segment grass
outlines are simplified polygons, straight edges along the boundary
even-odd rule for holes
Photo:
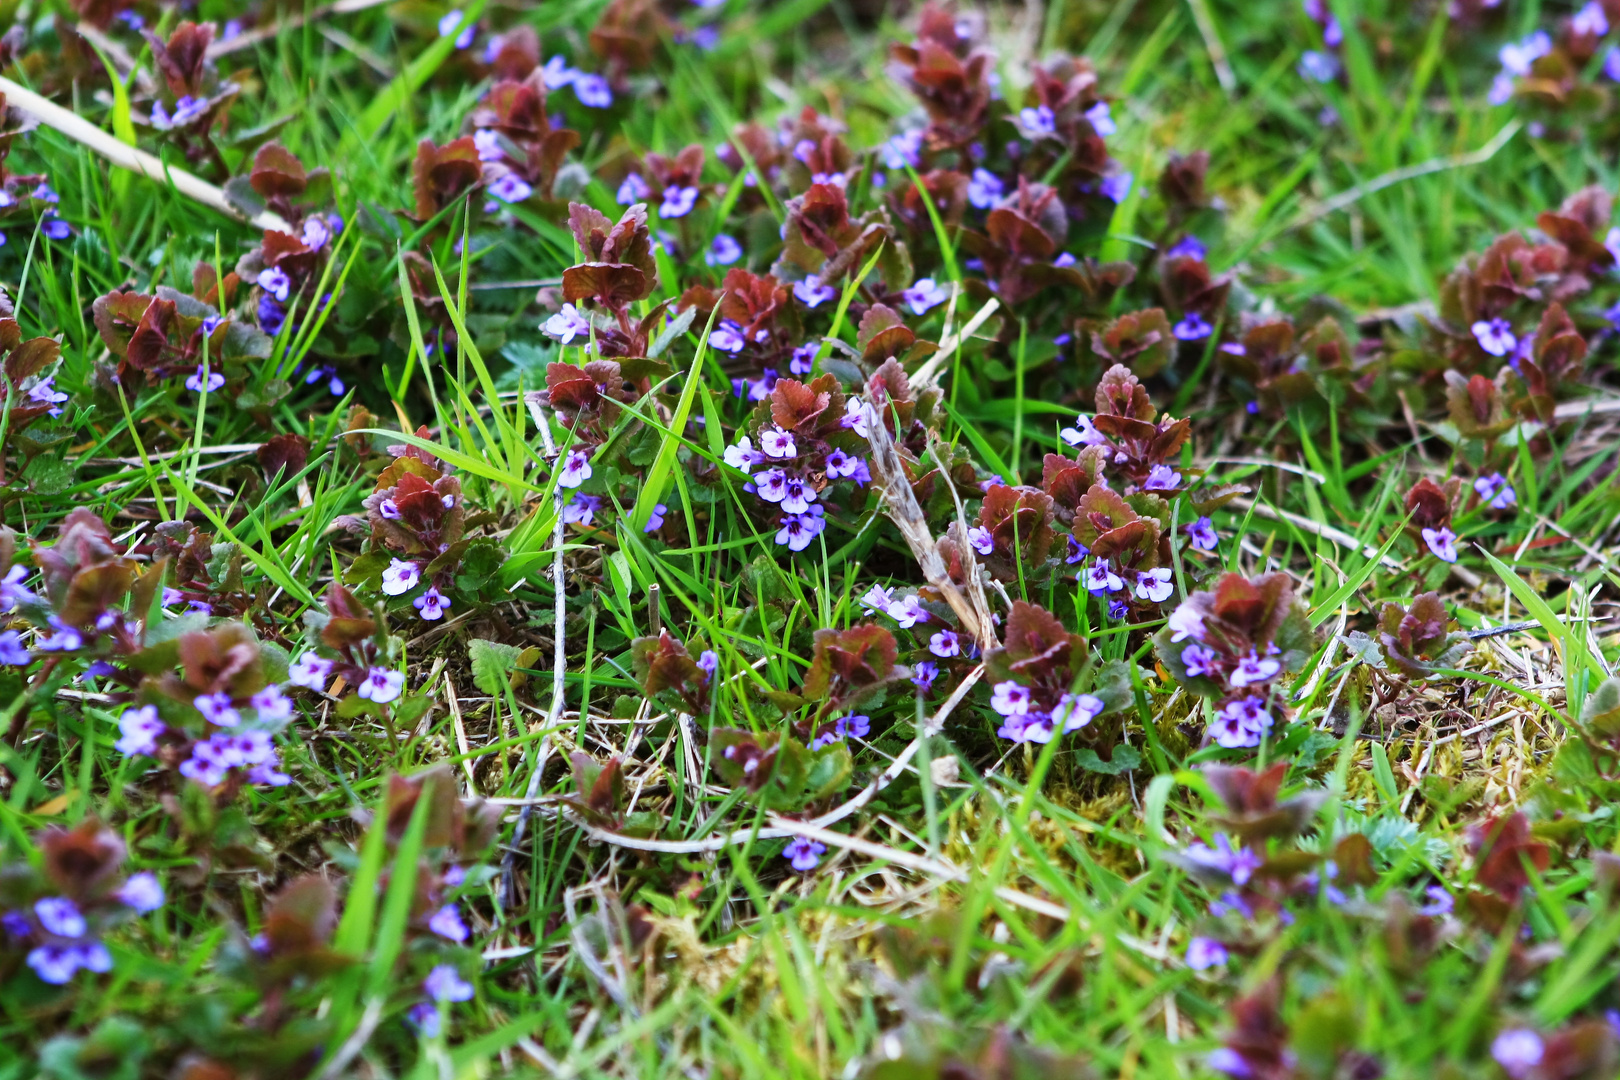
[[[730,382],[762,373],[714,336],[737,312],[702,299],[658,339],[617,404],[571,424],[553,365],[581,366],[668,300],[670,315],[724,278],[702,255],[723,231],[757,274],[776,261],[810,180],[773,134],[813,106],[854,154],[851,216],[883,205],[893,223],[950,157],[889,169],[872,149],[921,118],[888,49],[916,37],[916,11],[844,0],[674,5],[667,36],[600,111],[553,87],[546,105],[582,136],[560,188],[616,218],[615,191],[638,157],[706,146],[705,201],[682,217],[649,198],[657,282],[567,345],[542,331],[581,252],[561,197],[496,208],[459,189],[418,221],[411,182],[419,145],[465,135],[492,82],[479,56],[493,31],[532,26],[549,56],[609,72],[589,42],[606,4],[488,5],[470,50],[436,32],[443,5],[414,2],[310,18],[218,61],[241,85],[213,139],[238,178],[268,137],[332,176],[328,209],[345,223],[260,355],[223,354],[227,388],[199,395],[173,375],[118,381],[91,304],[113,291],[190,290],[197,265],[245,273],[227,316],[258,326],[260,232],[107,164],[46,126],[13,141],[6,174],[47,176],[72,235],[51,239],[39,201],[6,210],[0,272],[23,338],[59,339],[63,415],[6,425],[0,506],[29,575],[62,552],[70,512],[89,510],[132,570],[101,604],[140,624],[135,643],[51,651],[59,594],[4,616],[33,660],[0,668],[0,910],[28,912],[46,894],[77,897],[112,963],[54,987],[29,966],[39,927],[0,936],[0,1077],[540,1075],[658,1077],[1212,1076],[1236,1054],[1255,1077],[1613,1076],[1620,1065],[1615,959],[1616,565],[1615,412],[1536,420],[1530,404],[1488,438],[1459,431],[1440,373],[1457,366],[1492,379],[1503,362],[1434,329],[1447,273],[1586,186],[1617,187],[1607,103],[1486,102],[1500,44],[1570,16],[1571,5],[1535,4],[1474,18],[1441,4],[1339,3],[1341,77],[1317,84],[1296,69],[1323,32],[1292,0],[1043,4],[983,11],[1009,115],[1024,105],[1030,61],[1060,50],[1090,60],[1118,128],[1106,150],[1135,185],[1117,205],[1073,192],[1065,252],[1132,264],[1137,281],[1099,300],[1070,280],[998,306],[939,369],[940,404],[865,390],[912,475],[823,487],[824,529],[793,553],[725,451],[766,419]],[[991,477],[1055,492],[1044,467],[1109,366],[1098,342],[1121,314],[1162,305],[1175,323],[1193,307],[1153,250],[1192,233],[1231,285],[1213,337],[1130,358],[1156,405],[1191,420],[1188,440],[1155,460],[1203,486],[1165,501],[1163,559],[1175,589],[1122,620],[1080,586],[1051,509],[1012,513],[985,552],[986,645],[1016,648],[1014,601],[1053,613],[1072,642],[1072,662],[930,653],[935,630],[974,630],[945,594],[973,579],[929,570],[916,545],[990,524]],[[769,317],[853,398],[886,355],[916,374],[929,347],[866,354],[877,302],[923,343],[946,342],[992,299],[985,208],[920,201],[910,222],[852,259],[832,301]],[[1242,695],[1194,676],[1163,620],[1227,574],[1287,576],[1298,611],[1253,642],[1286,644],[1261,690],[1279,722],[1250,748],[1214,744],[1222,707]],[[176,769],[204,727],[191,697],[224,686],[235,706],[315,648],[349,675],[299,691],[275,742],[288,783],[189,780]],[[159,83],[70,70],[61,35],[35,15],[15,78],[189,170],[182,141],[141,123]],[[1301,338],[1326,315],[1345,329],[1363,386],[1310,360],[1310,392],[1279,399],[1218,348],[1279,317]],[[1559,405],[1615,399],[1614,272],[1600,268],[1564,295],[1587,354],[1554,390]],[[134,915],[52,855],[44,830],[106,826],[128,854],[114,876],[155,872],[167,902]],[[1006,680],[1099,697],[1089,725],[1048,742],[1007,739],[991,695]],[[379,490],[405,504],[403,473],[441,483],[468,543],[411,551],[383,523]],[[1455,565],[1429,555],[1409,491],[1458,477],[1444,521],[1460,537]],[[1442,602],[1441,642],[1403,669],[1394,625],[1430,591]],[[192,651],[249,626],[254,680],[213,682]],[[450,596],[438,622],[383,587],[401,554]],[[1173,156],[1204,150],[1208,198],[1177,206],[1156,182]],[[888,277],[897,238],[922,276],[959,292],[917,312]],[[168,754],[120,752],[121,716],[160,705]],[[1245,840],[1263,867],[1234,878],[1197,857],[1219,835]],[[862,602],[876,585],[919,596],[930,617],[912,628]],[[1284,766],[1281,791],[1233,802],[1229,768]],[[733,171],[713,148],[750,119],[770,132]],[[871,624],[898,657],[830,668]],[[399,699],[376,703],[352,692],[370,668],[403,674]],[[467,1000],[428,1002],[422,980],[443,965],[469,984]],[[1468,492],[1495,471],[1517,492],[1512,510],[1493,510]],[[273,436],[302,436],[307,454],[280,469],[258,449]],[[1521,337],[1535,330],[1554,288],[1506,310]],[[1496,1040],[1534,1031],[1543,1063],[1515,1065]],[[810,425],[797,438],[866,455],[870,441]],[[107,32],[150,75],[152,47],[118,21]],[[186,553],[156,545],[174,519],[209,534]],[[1218,941],[1228,960],[1198,971],[1187,961],[1192,940]],[[871,728],[810,750],[834,719],[856,714]],[[783,857],[795,836],[823,845],[810,871]],[[1185,540],[1206,513],[1221,540],[1209,554]],[[469,929],[460,941],[428,925],[449,904]],[[377,625],[345,630],[340,585]],[[914,520],[876,494],[911,480]],[[709,22],[720,28],[712,51],[673,36]],[[563,480],[572,450],[593,463],[583,488]],[[986,162],[1001,155],[1013,122],[998,111]],[[926,694],[905,679],[919,662],[942,669]],[[1225,483],[1245,488],[1223,506],[1193,505]],[[1041,174],[1073,179],[1071,147]],[[139,8],[166,39],[176,14]]]

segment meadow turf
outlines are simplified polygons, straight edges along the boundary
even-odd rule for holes
[[[30,0],[2,4],[0,174],[0,1068],[0,1078],[916,1077],[1605,1078],[1620,1075],[1620,677],[1620,268],[1613,212],[1620,130],[1620,4],[1455,0],[1070,0],[950,7],[862,0],[573,0],[308,4]],[[130,172],[133,148],[188,176]]]

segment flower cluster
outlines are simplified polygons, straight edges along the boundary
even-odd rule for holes
[[[383,666],[384,644],[378,642],[379,626],[373,614],[344,587],[334,581],[325,596],[326,618],[318,633],[323,648],[305,651],[289,666],[288,683],[318,691],[341,684],[351,689],[358,698],[378,706],[389,704],[399,698],[405,687],[405,673],[394,668]]]
[[[1093,692],[1077,692],[1075,686],[1089,655],[1082,638],[1068,632],[1054,616],[1037,605],[1015,600],[1007,622],[1004,645],[985,654],[987,675],[994,679],[989,707],[1003,719],[997,735],[1015,742],[1047,743],[1057,734],[1069,734],[1085,727],[1111,708],[1107,700]]]
[[[460,482],[445,463],[414,444],[397,444],[387,447],[394,461],[379,475],[374,491],[362,501],[367,513],[363,522],[371,541],[371,552],[351,570],[351,580],[376,573],[380,590],[386,597],[411,597],[410,603],[422,620],[440,621],[453,604],[445,592],[452,589],[453,576],[473,541],[465,535],[467,517]],[[430,437],[427,428],[420,428],[415,436],[425,440]]]
[[[1254,748],[1289,712],[1278,679],[1303,661],[1310,642],[1310,627],[1287,574],[1273,573],[1250,580],[1230,572],[1222,576],[1213,589],[1193,592],[1174,610],[1157,639],[1160,658],[1176,678],[1193,691],[1210,699],[1212,715],[1205,738],[1229,749]]]

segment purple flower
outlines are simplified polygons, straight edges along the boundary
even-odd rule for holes
[[[1025,137],[1032,140],[1055,135],[1055,116],[1052,110],[1046,105],[1039,106],[1022,108],[1019,113],[1019,126]]]
[[[533,193],[533,187],[515,174],[508,173],[499,177],[487,188],[491,197],[503,203],[514,203],[526,201]]]
[[[618,188],[616,194],[616,199],[619,204],[627,206],[645,200],[650,194],[650,188],[638,173],[632,172],[627,175]]]
[[[1500,317],[1487,321],[1481,320],[1472,324],[1471,331],[1479,346],[1489,354],[1499,357],[1504,356],[1513,351],[1517,344],[1517,340],[1508,321]]]
[[[942,286],[937,285],[932,278],[924,278],[919,280],[903,292],[904,302],[909,305],[914,314],[919,316],[945,301],[950,293]]]
[[[1160,603],[1169,598],[1173,590],[1173,571],[1166,566],[1142,571],[1138,577],[1135,588],[1135,595],[1140,599],[1156,603]]]
[[[428,928],[434,933],[444,938],[458,943],[465,942],[471,934],[463,920],[458,907],[454,902],[440,907],[429,919]]]
[[[28,567],[14,564],[0,580],[0,613],[8,613],[14,610],[20,602],[32,602],[35,598],[33,593],[21,585],[29,575]]]
[[[455,49],[466,49],[472,42],[476,27],[470,24],[458,32],[466,15],[459,9],[453,9],[438,20],[438,30],[440,38],[446,38],[455,35]]]
[[[1507,103],[1512,97],[1515,91],[1515,82],[1513,76],[1506,72],[1500,72],[1494,77],[1487,95],[1487,102],[1494,106],[1499,106]],[[1605,71],[1609,70],[1607,60],[1605,66]]]
[[[793,285],[793,295],[808,307],[813,309],[838,296],[838,290],[829,285],[824,285],[818,276],[810,275]]]
[[[1177,642],[1192,637],[1200,641],[1204,640],[1205,629],[1201,614],[1188,602],[1184,602],[1171,615],[1167,621],[1167,627],[1172,631],[1171,642]]]
[[[1241,687],[1267,681],[1275,677],[1281,670],[1281,662],[1271,656],[1261,657],[1252,649],[1247,656],[1241,658],[1236,668],[1230,676],[1230,683],[1235,687]]]
[[[808,486],[802,478],[795,476],[786,476],[783,486],[783,496],[781,500],[781,508],[785,513],[801,514],[809,511],[811,503],[816,501],[817,495],[813,487]]]
[[[87,922],[74,902],[66,897],[50,897],[38,901],[34,906],[35,913],[43,929],[49,934],[61,937],[75,938],[83,936],[87,930]]]
[[[1185,956],[1185,961],[1188,967],[1196,971],[1203,971],[1213,967],[1222,967],[1228,963],[1229,955],[1223,944],[1210,938],[1195,937],[1190,940]]]
[[[968,187],[968,200],[975,208],[988,209],[1004,194],[1004,184],[998,177],[984,168],[974,168]]]
[[[32,657],[28,650],[22,646],[20,634],[15,630],[0,631],[0,664],[15,666],[22,666],[27,664],[31,661]]]
[[[1104,177],[1099,184],[1098,189],[1106,197],[1117,204],[1122,203],[1128,196],[1133,186],[1134,180],[1133,174],[1129,172],[1123,172],[1110,176]]]
[[[1198,550],[1208,552],[1214,552],[1218,546],[1218,535],[1213,526],[1212,520],[1207,516],[1202,516],[1195,520],[1188,528],[1186,532],[1192,547]]]
[[[193,705],[204,717],[208,722],[221,727],[236,727],[240,722],[240,713],[231,705],[231,696],[227,693],[222,691],[217,693],[196,696],[193,700]]]
[[[1083,572],[1080,579],[1083,585],[1092,595],[1097,596],[1119,591],[1124,588],[1124,582],[1112,569],[1109,560],[1101,559]]]
[[[1167,465],[1159,464],[1152,467],[1143,485],[1143,491],[1173,491],[1181,487],[1182,477],[1173,468]]]
[[[446,964],[434,967],[423,983],[424,992],[433,1002],[448,1003],[469,1001],[474,995],[474,986],[460,978],[455,966]]]
[[[890,137],[880,148],[886,168],[897,170],[920,165],[920,151],[924,133],[921,128],[902,132]]]
[[[221,372],[209,372],[207,365],[199,365],[193,375],[187,377],[184,382],[186,388],[198,393],[207,393],[219,390],[225,384],[226,378]]]
[[[827,477],[835,479],[860,477],[867,470],[864,459],[848,454],[840,449],[835,449],[826,457],[824,465]]]
[[[764,460],[764,455],[753,449],[750,437],[742,436],[735,445],[727,447],[723,454],[724,463],[745,473],[750,473],[752,468]]]
[[[405,676],[399,671],[373,666],[355,690],[359,697],[370,700],[378,704],[386,704],[398,698],[404,688]]]
[[[825,845],[804,837],[796,837],[785,846],[783,856],[788,859],[793,869],[802,873],[815,869],[826,850]]]
[[[292,716],[292,703],[276,685],[270,685],[253,694],[249,700],[249,705],[255,710],[258,721],[262,724],[278,724],[288,722]]]
[[[863,613],[868,615],[879,612],[886,613],[895,603],[892,588],[885,587],[873,584],[862,597]]]
[[[488,129],[479,129],[473,135],[480,162],[489,163],[501,161],[505,156],[498,133]]]
[[[1062,723],[1062,730],[1066,733],[1081,729],[1089,724],[1105,711],[1107,705],[1101,697],[1087,693],[1082,694],[1064,693],[1050,714],[1054,724]]]
[[[996,550],[993,535],[988,528],[981,526],[972,526],[968,529],[967,538],[973,549],[981,555],[990,555]]]
[[[754,479],[755,492],[764,502],[779,503],[785,499],[787,494],[788,476],[781,468],[772,468],[756,475]]]
[[[418,611],[421,618],[426,621],[438,621],[451,606],[450,601],[434,586],[430,586],[423,595],[412,601],[413,605]]]
[[[1201,866],[1227,875],[1235,885],[1242,886],[1249,881],[1254,871],[1262,865],[1264,860],[1246,848],[1233,848],[1230,839],[1224,834],[1217,834],[1215,847],[1200,843],[1192,844],[1184,853],[1187,860]]]
[[[1067,565],[1077,564],[1089,556],[1091,550],[1079,542],[1072,534],[1066,534],[1067,550],[1064,560]]]
[[[566,59],[560,55],[553,55],[541,69],[543,82],[547,90],[556,90],[573,83],[580,77],[581,73],[568,65]]]
[[[31,950],[26,959],[28,965],[42,981],[56,985],[66,984],[80,968],[99,973],[111,970],[111,958],[105,947],[98,942],[47,944]]]
[[[1220,1047],[1210,1052],[1206,1059],[1206,1065],[1211,1069],[1244,1080],[1253,1076],[1253,1071],[1241,1054],[1228,1047]]]
[[[871,732],[870,717],[860,714],[853,714],[837,719],[834,730],[840,739],[847,738],[864,738]]]
[[[947,628],[934,633],[930,638],[929,649],[933,655],[943,658],[949,658],[961,655],[962,651],[961,639],[957,632]]]
[[[1105,138],[1114,134],[1117,130],[1117,126],[1111,117],[1109,103],[1105,101],[1100,101],[1085,111],[1084,115],[1091,125],[1098,136]]]
[[[288,681],[292,684],[318,690],[323,688],[330,677],[334,666],[333,661],[319,657],[314,651],[305,651],[288,669]]]
[[[900,627],[908,629],[918,624],[929,621],[930,615],[922,606],[917,596],[913,594],[899,599],[889,607],[888,614],[895,619]]]
[[[717,670],[719,665],[718,655],[712,650],[703,650],[696,662],[698,667],[713,677]]]
[[[1225,748],[1251,748],[1259,745],[1260,739],[1273,726],[1273,720],[1262,698],[1252,695],[1245,698],[1228,702],[1217,714],[1210,726],[1210,733],[1216,743]]]
[[[913,666],[913,671],[911,682],[923,693],[928,692],[939,675],[938,665],[933,661],[921,661]]]
[[[48,414],[54,417],[61,415],[62,411],[58,406],[70,400],[70,395],[66,393],[57,391],[54,386],[54,375],[50,375],[41,379],[27,391],[27,395],[30,400],[52,406]]]
[[[678,218],[689,214],[694,207],[700,193],[698,188],[691,186],[665,188],[658,214],[664,218]]]
[[[1062,429],[1059,437],[1071,446],[1088,445],[1104,445],[1109,443],[1109,439],[1095,428],[1091,417],[1081,413],[1076,419],[1076,426]]]
[[[67,651],[75,651],[84,647],[84,637],[80,630],[64,623],[54,614],[49,619],[49,624],[55,631],[37,644],[38,650],[50,652]]]
[[[770,458],[783,459],[795,457],[797,452],[792,435],[778,427],[773,426],[760,432],[760,447],[764,454]]]
[[[1499,472],[1485,476],[1481,476],[1474,481],[1473,486],[1476,492],[1482,500],[1486,501],[1490,508],[1498,510],[1506,509],[1516,503],[1516,492]]]
[[[576,336],[588,337],[590,333],[590,324],[572,303],[565,303],[557,313],[548,318],[542,327],[543,332],[559,339],[561,345],[569,345]]]
[[[1202,340],[1209,337],[1213,332],[1213,328],[1199,312],[1188,312],[1182,320],[1175,324],[1172,330],[1174,336],[1179,340],[1188,342]]]
[[[1319,83],[1328,83],[1334,81],[1339,75],[1341,68],[1338,58],[1330,53],[1314,50],[1308,50],[1302,55],[1296,69],[1302,78]]]
[[[581,449],[573,449],[566,454],[564,462],[557,475],[557,482],[559,486],[567,488],[579,488],[592,474],[589,454]]]
[[[1504,73],[1517,77],[1529,76],[1533,63],[1550,52],[1552,47],[1551,37],[1544,31],[1538,30],[1528,35],[1518,43],[1507,43],[1500,48],[1498,55]]]
[[[1174,259],[1175,258],[1187,257],[1203,261],[1207,255],[1207,248],[1196,236],[1188,235],[1181,238],[1177,243],[1167,250],[1166,257]]]
[[[1492,1057],[1513,1080],[1519,1080],[1530,1075],[1531,1071],[1542,1061],[1545,1051],[1544,1042],[1538,1034],[1528,1029],[1515,1028],[1503,1031],[1494,1040],[1491,1047]]]
[[[606,108],[612,105],[614,97],[611,87],[606,78],[596,74],[577,73],[571,82],[577,99],[582,105],[592,108]],[[664,217],[681,216],[678,214],[671,214],[661,211]]]
[[[165,901],[165,893],[156,875],[150,872],[140,872],[129,877],[116,893],[117,898],[127,906],[142,914],[148,913],[161,907]]]
[[[852,430],[860,437],[870,439],[870,434],[868,426],[872,413],[864,403],[858,399],[852,397],[846,401],[846,413],[840,422],[842,427]]]
[[[740,327],[732,320],[722,320],[710,332],[707,339],[709,345],[714,348],[732,354],[740,352],[747,344]]]
[[[1008,680],[996,684],[992,691],[991,706],[997,713],[1005,717],[1024,716],[1032,710],[1033,700],[1030,690],[1014,681]]]
[[[405,1020],[425,1038],[438,1038],[442,1032],[442,1022],[437,1006],[428,1002],[420,1002],[408,1008]]]
[[[716,235],[704,255],[704,263],[711,267],[729,266],[738,261],[743,253],[741,245],[730,235],[722,233]]]
[[[391,557],[390,565],[381,573],[381,590],[385,595],[398,596],[413,589],[420,581],[420,569],[414,562]]]
[[[1602,67],[1603,74],[1612,81],[1620,81],[1620,47],[1611,46],[1605,55]]]
[[[268,294],[281,303],[285,303],[288,298],[292,282],[288,275],[280,269],[275,267],[267,267],[261,271],[257,277],[257,284]]]
[[[1454,563],[1459,559],[1456,545],[1457,536],[1449,527],[1442,527],[1438,529],[1425,527],[1421,531],[1424,542],[1434,556],[1445,562]]]
[[[806,344],[795,348],[789,365],[790,373],[796,376],[804,376],[812,373],[815,357],[819,348],[814,344]]]
[[[805,549],[825,528],[825,520],[819,515],[820,507],[812,507],[812,513],[789,514],[781,520],[781,526],[775,537],[775,542],[789,547],[791,551],[797,552]]]
[[[1181,655],[1181,659],[1189,677],[1214,676],[1217,672],[1217,656],[1213,649],[1199,644],[1187,645]]]
[[[1424,893],[1430,898],[1430,903],[1426,904],[1419,908],[1419,914],[1432,917],[1448,915],[1454,910],[1455,902],[1451,894],[1442,886],[1434,885],[1427,888]]]

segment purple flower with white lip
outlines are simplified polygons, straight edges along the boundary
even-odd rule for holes
[[[793,869],[802,873],[808,872],[816,868],[827,849],[824,844],[802,837],[796,837],[785,846],[783,856],[788,859]]]
[[[1031,711],[1033,703],[1030,690],[1014,681],[1008,680],[996,684],[993,689],[990,705],[997,713],[1005,717],[1024,716]]]
[[[42,945],[30,951],[26,959],[28,965],[42,981],[56,985],[66,984],[80,968],[101,974],[111,969],[112,964],[110,955],[102,944],[93,942]]]
[[[1488,321],[1482,320],[1472,324],[1471,331],[1476,341],[1483,350],[1491,355],[1499,357],[1506,355],[1514,350],[1518,342],[1508,321],[1501,318],[1495,318]]]
[[[1185,961],[1190,970],[1203,971],[1213,967],[1223,967],[1229,962],[1229,954],[1223,944],[1210,938],[1195,937],[1190,940],[1185,956]]]
[[[742,436],[735,445],[727,447],[723,454],[724,463],[747,474],[751,472],[752,468],[764,460],[764,455],[753,449],[752,442],[748,436]]]
[[[1053,136],[1055,132],[1055,114],[1046,104],[1020,109],[1018,126],[1025,137],[1033,140]]]
[[[887,613],[890,607],[894,605],[895,601],[892,588],[873,584],[861,598],[861,602],[863,606],[863,614],[870,615],[878,612]]]
[[[240,722],[240,713],[231,705],[231,697],[227,692],[221,692],[196,696],[193,700],[193,705],[204,717],[208,722],[221,727],[236,727]]]
[[[700,194],[699,189],[693,185],[665,188],[659,210],[660,217],[670,219],[684,217],[692,211]]]
[[[568,65],[566,58],[560,55],[553,55],[541,69],[542,79],[547,90],[557,90],[574,82],[582,73]]]
[[[1298,74],[1305,79],[1320,83],[1328,83],[1336,80],[1342,68],[1337,56],[1317,50],[1306,50],[1297,65]]]
[[[714,267],[730,266],[742,257],[742,247],[736,239],[727,234],[722,233],[716,235],[704,255],[704,261],[707,266]]]
[[[739,326],[731,320],[722,320],[709,333],[707,340],[710,346],[724,352],[734,354],[740,352],[747,344]]]
[[[567,488],[578,488],[592,476],[592,470],[589,453],[582,449],[572,449],[565,455],[564,462],[557,475],[557,482],[559,486]]]
[[[481,129],[474,132],[474,140],[480,162],[489,163],[500,161],[505,157],[505,153],[501,146],[499,134],[493,130]]]
[[[1186,533],[1193,548],[1206,552],[1214,552],[1218,546],[1218,535],[1210,518],[1205,515],[1197,519],[1187,528]]]
[[[1059,434],[1062,440],[1072,446],[1087,445],[1105,445],[1109,443],[1109,439],[1094,427],[1092,417],[1081,413],[1076,419],[1076,426],[1062,429]]]
[[[580,104],[592,108],[606,108],[612,105],[614,97],[611,87],[606,78],[598,74],[576,73],[572,81],[573,90]],[[679,216],[660,212],[666,217]]]
[[[760,448],[767,457],[779,459],[793,458],[797,453],[792,434],[774,426],[760,432]]]
[[[1110,114],[1110,104],[1105,101],[1100,101],[1085,111],[1084,116],[1089,121],[1097,135],[1105,138],[1116,133],[1117,127]]]
[[[1137,598],[1156,603],[1160,603],[1169,598],[1173,590],[1173,571],[1166,567],[1146,569],[1139,574],[1134,591]]]
[[[1147,478],[1143,484],[1143,491],[1175,491],[1182,485],[1182,476],[1171,467],[1167,465],[1159,464],[1152,467]]]
[[[1481,499],[1485,501],[1490,508],[1498,510],[1506,509],[1516,503],[1516,492],[1499,472],[1485,476],[1477,477],[1472,486]]]
[[[935,633],[930,637],[929,647],[931,654],[943,658],[949,658],[961,655],[962,647],[960,636],[956,631],[946,628]]]
[[[1078,694],[1064,693],[1050,715],[1054,724],[1061,724],[1064,732],[1069,733],[1080,729],[1088,725],[1106,710],[1106,703],[1101,698],[1089,693]]]
[[[459,943],[466,941],[471,933],[462,918],[458,906],[453,902],[438,909],[429,920],[428,927],[434,933],[449,940]]]
[[[226,378],[221,372],[209,372],[207,365],[199,365],[193,375],[187,377],[184,382],[186,388],[198,393],[210,393],[218,390],[225,384]]]
[[[815,344],[806,344],[796,348],[793,353],[789,365],[790,373],[796,376],[806,376],[812,373],[816,354],[819,350]]]
[[[987,209],[993,206],[1004,194],[1004,184],[996,175],[981,167],[974,169],[967,190],[968,202],[976,208]]]
[[[1207,248],[1196,236],[1188,235],[1183,237],[1174,245],[1166,251],[1166,257],[1174,259],[1184,257],[1203,260],[1207,257]]]
[[[1193,644],[1186,647],[1181,654],[1181,659],[1186,669],[1188,676],[1193,678],[1217,675],[1218,658],[1213,649],[1202,645]]]
[[[1281,662],[1272,656],[1260,657],[1256,650],[1252,650],[1242,658],[1228,679],[1233,687],[1242,687],[1268,681],[1281,672]]]
[[[810,275],[793,285],[793,295],[808,307],[813,309],[838,296],[838,290],[829,285],[824,285],[818,276]]]
[[[1172,329],[1172,333],[1178,340],[1190,342],[1206,339],[1213,333],[1213,328],[1199,312],[1188,312],[1182,320],[1176,323]]]
[[[1052,716],[1044,712],[1033,710],[1023,715],[1011,717],[998,729],[998,736],[1015,742],[1044,744],[1051,741],[1055,728]]]
[[[391,558],[390,564],[381,574],[381,588],[384,594],[391,596],[401,595],[411,590],[419,583],[421,574],[419,567],[412,561]]]
[[[1258,746],[1262,735],[1270,730],[1273,720],[1262,698],[1252,695],[1243,699],[1229,702],[1218,712],[1210,727],[1211,736],[1217,744],[1225,748],[1250,748]]]
[[[281,269],[274,267],[267,267],[258,274],[256,281],[261,288],[279,302],[283,303],[287,301],[292,283],[290,277]]]
[[[912,666],[913,673],[910,681],[916,686],[921,693],[928,693],[939,674],[938,664],[933,661],[922,661]]]
[[[572,303],[565,303],[557,313],[548,318],[542,327],[543,332],[558,339],[561,345],[568,345],[577,337],[589,337],[591,328],[589,323]]]
[[[250,697],[249,704],[256,712],[257,719],[261,723],[278,724],[290,721],[292,717],[292,703],[277,686],[271,685],[262,689]]]
[[[62,411],[58,406],[70,400],[70,395],[64,392],[57,391],[54,386],[54,374],[41,379],[27,391],[27,395],[29,399],[35,402],[52,406],[48,414],[54,417],[61,415]]]
[[[317,690],[323,689],[330,677],[334,666],[333,661],[322,658],[312,651],[306,651],[288,668],[288,681],[295,685]]]
[[[53,897],[40,900],[33,907],[43,929],[54,936],[75,938],[83,936],[88,929],[86,921],[73,901],[64,897]]]
[[[433,1001],[443,1003],[465,1002],[473,998],[475,991],[471,984],[461,979],[455,967],[450,964],[435,966],[423,982],[424,993]]]
[[[1458,559],[1456,544],[1457,536],[1450,528],[1442,527],[1438,529],[1425,527],[1421,531],[1424,542],[1434,556],[1447,563],[1455,563]]]
[[[156,875],[150,872],[139,872],[129,877],[115,894],[118,900],[138,913],[145,914],[160,908],[165,901],[165,893]]]
[[[803,550],[825,529],[825,522],[819,512],[821,507],[811,507],[811,513],[790,514],[782,519],[779,530],[775,536],[775,542],[789,547],[791,551],[798,552]]]
[[[370,700],[378,704],[387,704],[399,697],[404,687],[405,675],[399,671],[373,666],[355,690],[359,697]]]
[[[1092,595],[1099,596],[1122,590],[1124,586],[1123,580],[1113,571],[1109,560],[1104,559],[1098,561],[1081,574],[1081,583]]]
[[[949,295],[948,290],[935,282],[932,278],[924,278],[919,280],[903,292],[904,301],[915,315],[922,315],[945,301]]]
[[[981,526],[970,526],[967,532],[968,541],[971,546],[978,554],[988,556],[994,552],[995,546],[993,535],[988,528]]]
[[[793,514],[800,514],[808,512],[811,504],[818,498],[815,490],[800,477],[788,476],[784,480],[781,503],[782,511]]]
[[[922,606],[915,594],[904,597],[894,602],[888,610],[888,614],[895,619],[900,627],[908,629],[918,624],[929,621],[930,615]]]
[[[781,503],[787,495],[788,476],[781,468],[772,468],[754,476],[755,493],[763,500],[774,503]]]
[[[21,643],[21,636],[16,630],[0,631],[0,664],[12,666],[24,666],[31,662],[32,655]]]
[[[1523,1028],[1515,1028],[1503,1031],[1494,1039],[1491,1048],[1492,1057],[1513,1080],[1523,1080],[1531,1075],[1533,1070],[1541,1063],[1545,1054],[1544,1040],[1536,1032]]]
[[[651,195],[650,188],[638,173],[632,172],[627,175],[618,188],[616,194],[616,201],[621,205],[629,205],[643,201]]]
[[[413,605],[418,611],[421,618],[426,621],[439,621],[451,606],[450,601],[434,586],[430,586],[424,594],[412,601]]]
[[[515,174],[508,173],[499,177],[487,187],[491,197],[503,203],[516,203],[526,201],[533,193],[533,187]]]
[[[853,478],[862,474],[865,469],[864,459],[848,454],[840,449],[834,449],[825,459],[825,470],[827,477],[835,479]]]

